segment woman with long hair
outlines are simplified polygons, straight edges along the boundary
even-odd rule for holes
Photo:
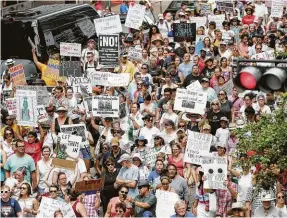
[[[118,192],[117,191],[114,187],[114,184],[116,180],[119,171],[116,167],[115,169],[115,162],[113,158],[112,157],[108,157],[103,165],[104,171],[103,169],[102,176],[104,179],[104,183],[103,188],[101,194],[102,204],[103,208],[103,212],[104,214],[106,213],[108,204],[111,198],[118,196]]]
[[[43,139],[44,137],[43,132],[41,127],[39,127],[40,129],[40,141],[37,137],[37,133],[33,131],[28,132],[27,141],[26,140],[24,141],[25,147],[25,153],[31,156],[33,159],[36,166],[37,162],[41,159],[41,151],[43,143]]]
[[[231,101],[228,100],[228,98],[227,94],[225,90],[221,90],[218,95],[218,98],[220,102],[221,106],[221,111],[226,114],[227,117],[230,121],[231,119],[231,113],[233,105]]]
[[[154,25],[150,27],[149,34],[149,40],[148,45],[147,47],[149,51],[152,46],[153,45],[157,47],[161,46],[163,43],[163,38],[160,32],[158,27],[155,25]]]
[[[139,153],[134,153],[133,156],[133,164],[138,167],[139,171],[139,181],[142,180],[147,180],[150,173],[150,171],[147,166],[143,164],[143,160]]]
[[[65,191],[64,199],[66,203],[69,203],[72,208],[74,212],[76,217],[88,217],[86,209],[84,205],[78,198],[81,195],[75,189],[71,188],[69,189],[67,189],[66,193]]]
[[[281,217],[287,217],[287,208],[285,202],[285,193],[282,191],[281,191],[277,193],[276,198],[277,198],[276,203],[276,208],[280,211],[281,215]]]
[[[116,204],[119,203],[123,203],[126,205],[127,209],[124,215],[126,215],[123,217],[128,217],[133,216],[133,208],[132,206],[127,199],[127,195],[129,191],[129,187],[123,185],[119,187],[118,192],[119,196],[117,197],[112,198],[109,202],[107,209],[107,210],[104,217],[108,218],[111,217],[115,217],[117,216],[116,209]]]
[[[39,202],[34,198],[30,197],[30,196],[32,193],[31,187],[29,183],[22,183],[20,189],[20,195],[18,201],[22,209],[23,213],[23,217],[34,217],[37,215],[39,207]]]
[[[62,106],[61,106],[57,108],[56,112],[58,115],[58,117],[54,119],[54,120],[51,127],[51,131],[57,135],[60,131],[60,127],[63,125],[72,125],[73,123],[71,118],[67,116],[67,112],[68,112],[66,108]]]
[[[148,92],[144,97],[143,95],[144,101],[141,105],[140,103],[140,111],[143,116],[145,116],[149,114],[152,116],[155,116],[155,112],[154,110],[155,106],[152,100],[152,98],[150,94]]]
[[[164,175],[160,177],[160,181],[162,186],[158,189],[160,190],[169,192],[173,192],[176,193],[174,189],[168,185],[172,182],[171,181],[170,178],[167,176]]]
[[[143,158],[144,155],[149,152],[149,147],[147,147],[148,141],[144,136],[139,136],[135,141],[135,147],[133,151],[132,152],[133,154],[137,153]]]
[[[219,76],[220,76],[222,75],[222,71],[220,67],[215,67],[214,70],[214,72],[211,77],[210,82],[210,87],[213,88],[217,86],[218,86],[218,80]]]
[[[162,131],[165,127],[165,124],[166,120],[170,120],[175,124],[173,125],[177,126],[178,122],[179,119],[177,114],[175,113],[173,109],[174,107],[174,101],[170,100],[164,105],[163,106],[166,112],[164,113],[163,114],[160,121],[160,128]]]
[[[226,82],[231,79],[232,79],[232,69],[229,65],[228,67],[228,61],[226,57],[222,57],[220,61],[221,71],[222,69],[222,75],[224,76],[225,82]]]
[[[4,135],[3,137],[4,139],[2,143],[4,152],[6,152],[7,156],[8,157],[14,153],[14,149],[15,149],[13,145],[13,141],[16,140],[17,137],[14,132],[12,128],[7,126],[8,127],[5,127],[4,131]]]
[[[175,124],[172,120],[168,119],[167,118],[164,122],[164,128],[162,133],[164,138],[165,138],[166,142],[169,143],[172,141],[177,139],[176,128]]]

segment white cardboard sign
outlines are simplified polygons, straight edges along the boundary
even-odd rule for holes
[[[60,42],[60,55],[63,56],[80,57],[81,57],[81,44],[75,43],[70,43]]]
[[[120,19],[119,15],[113,15],[115,16],[111,16],[100,18],[94,19],[95,28],[98,35],[99,34],[113,34],[122,32],[122,28]]]
[[[131,28],[139,30],[142,25],[143,20],[144,18],[146,7],[143,5],[132,3],[130,3],[128,12],[125,23],[125,26]]]

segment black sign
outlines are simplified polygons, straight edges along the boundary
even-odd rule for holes
[[[108,35],[106,34],[104,35],[99,35],[98,41],[99,43],[99,47],[98,45],[99,51],[99,63],[107,67],[114,67],[118,66],[119,52],[119,35],[112,34]]]
[[[70,76],[75,77],[79,77],[83,76],[82,72],[81,63],[80,61],[69,61],[61,60],[60,65],[60,70],[59,72],[60,76],[64,76],[68,77]]]
[[[184,41],[191,42],[196,40],[196,23],[174,23],[173,25],[174,37],[174,41],[176,42],[180,42]]]

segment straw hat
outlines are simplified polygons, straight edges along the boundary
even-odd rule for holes
[[[229,209],[227,213],[228,215],[232,215],[233,214],[233,210],[235,209],[239,209],[243,211],[246,211],[247,209],[247,208],[243,206],[240,202],[234,202],[236,203],[232,203],[232,208],[230,210]]]

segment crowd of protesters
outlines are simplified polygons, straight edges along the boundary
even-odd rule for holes
[[[37,217],[42,196],[69,203],[77,217],[161,217],[156,211],[157,199],[155,194],[157,190],[176,193],[179,200],[174,204],[175,217],[287,217],[287,169],[282,172],[282,178],[269,190],[255,189],[256,167],[237,167],[233,164],[238,157],[235,153],[238,142],[233,130],[258,121],[263,114],[271,114],[280,107],[282,92],[247,92],[234,86],[229,94],[223,88],[225,83],[234,78],[233,63],[236,58],[251,59],[253,55],[272,50],[279,54],[276,59],[287,59],[287,17],[285,5],[281,17],[270,17],[270,8],[259,0],[235,1],[233,14],[217,10],[215,2],[210,1],[213,10],[209,14],[225,14],[226,18],[219,29],[213,20],[196,28],[197,37],[202,37],[199,42],[174,41],[173,23],[189,23],[191,18],[205,16],[196,7],[190,8],[184,2],[174,16],[170,13],[156,15],[158,21],[146,34],[141,30],[134,30],[130,33],[122,36],[118,68],[113,68],[112,73],[130,73],[130,81],[127,87],[94,86],[92,95],[119,96],[119,118],[103,117],[94,117],[83,105],[84,98],[65,82],[38,79],[32,84],[39,86],[54,86],[50,94],[50,102],[45,108],[50,121],[36,128],[20,126],[14,116],[9,115],[5,108],[5,99],[1,104],[1,185],[1,217]],[[209,190],[203,187],[205,179],[203,167],[184,161],[185,149],[188,143],[188,137],[191,131],[213,136],[209,152],[228,159],[228,174],[225,183],[226,189]],[[52,161],[56,154],[57,137],[63,124],[86,124],[86,140],[81,145],[80,155],[74,170],[59,168],[52,165]],[[196,81],[200,84],[199,91],[207,94],[206,110],[203,115],[183,112],[174,110],[177,88],[185,88]],[[89,39],[81,58],[83,73],[87,78],[92,71],[101,69],[96,43],[96,39]],[[102,189],[83,193],[74,188],[77,182],[93,180],[104,177]],[[124,1],[120,7],[120,12],[113,11],[108,7],[101,12],[103,16],[128,13],[130,2]],[[128,59],[128,50],[132,47],[142,48],[142,60],[132,60]],[[8,74],[4,74],[2,90],[11,90],[12,98],[16,89]],[[39,61],[34,50],[32,50],[34,64],[43,74],[48,66]],[[145,156],[152,149],[157,151],[155,163],[147,165]],[[140,2],[146,5],[147,14],[154,10],[149,2]],[[5,62],[8,68],[15,64],[12,58]],[[56,210],[53,217],[63,217],[61,210]],[[59,54],[53,54],[54,59],[59,59]]]

